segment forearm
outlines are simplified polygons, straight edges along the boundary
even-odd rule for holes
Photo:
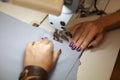
[[[100,27],[103,27],[105,31],[108,31],[112,29],[119,28],[120,28],[120,10],[116,12],[109,15],[104,16],[99,18],[95,21],[96,25]]]

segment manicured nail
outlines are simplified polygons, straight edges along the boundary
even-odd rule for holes
[[[45,39],[48,39],[46,36]]]
[[[36,44],[34,43],[36,42],[32,42],[32,45]]]
[[[62,50],[60,48],[59,52],[62,53]]]
[[[74,43],[71,48],[73,49],[71,50],[75,50],[76,46],[77,47]]]
[[[80,52],[81,50],[80,46],[79,48],[78,46],[77,51]]]
[[[94,47],[92,45],[87,48],[90,49]]]
[[[72,47],[74,43],[72,41],[69,45],[69,47]]]

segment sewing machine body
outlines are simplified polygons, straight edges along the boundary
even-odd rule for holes
[[[61,26],[62,27],[65,27],[67,25],[71,18],[78,8],[80,2],[79,1],[81,0],[71,0],[72,2],[72,4],[64,4],[61,12],[60,16],[57,16],[49,14],[49,23],[54,27],[57,29],[62,30]]]
[[[30,8],[35,9],[41,11],[42,11],[49,14],[49,18],[47,19],[49,19],[49,23],[55,28],[61,30],[61,27],[65,27],[71,18],[74,13],[75,13],[78,8],[80,0],[42,0],[38,1],[32,0],[12,0],[12,1],[14,4]]]
[[[36,0],[38,1],[34,0],[12,0],[13,3],[18,5],[34,9],[38,10],[42,12],[48,13],[49,14],[48,19],[50,20],[48,20],[50,25],[52,25],[50,26],[55,28],[53,29],[63,30],[62,32],[63,32],[62,34],[63,34],[64,34],[64,31],[63,28],[66,28],[66,25],[68,28],[68,22],[69,24],[71,20],[74,14],[75,14],[79,11],[81,3],[82,0]],[[94,3],[93,1],[91,5]],[[58,37],[57,35],[56,39]],[[65,40],[63,37],[62,37],[64,40]],[[89,12],[88,10],[87,12]],[[61,35],[61,34],[58,34],[60,35]],[[62,35],[62,36],[65,36],[63,35]],[[68,37],[67,35],[66,37]]]

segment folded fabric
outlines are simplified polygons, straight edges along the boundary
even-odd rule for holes
[[[47,37],[51,40],[52,40],[54,44],[54,48],[55,50],[59,48],[63,49],[62,50],[62,53],[59,58],[57,64],[52,72],[51,71],[49,79],[52,80],[76,80],[76,76],[78,68],[79,54],[80,56],[81,52],[74,51],[69,47],[69,43],[65,41],[63,43],[59,43],[59,42],[53,40],[52,33],[48,32],[42,28],[39,28],[33,27],[27,24],[9,16],[4,14],[1,11],[0,14],[0,49],[0,80],[17,80],[21,71],[22,71],[24,53],[27,42],[39,40],[40,38]]]

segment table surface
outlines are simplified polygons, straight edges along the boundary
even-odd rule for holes
[[[78,71],[77,78],[79,80],[110,80],[111,75],[114,65],[115,64],[119,49],[120,49],[120,29],[119,29],[107,33],[104,40],[103,41],[99,46],[93,49],[84,51],[83,54],[80,59],[81,63],[81,64]],[[36,21],[36,22],[40,22],[44,19],[47,14],[43,13],[42,12],[29,9],[20,7],[18,6],[13,5],[9,3],[4,3],[0,2],[0,11],[5,13],[22,21],[28,24],[31,24],[31,22]],[[120,0],[115,0],[117,1],[111,0],[106,10],[106,12],[111,13],[115,11],[120,8]],[[49,31],[53,31],[54,29],[48,25],[48,19],[45,19],[43,23],[39,25],[42,26]],[[91,17],[87,18],[85,19],[87,20],[91,20],[91,18]],[[101,4],[103,2],[104,4],[104,0],[102,0],[101,0]],[[94,18],[94,17],[92,18],[93,20]],[[82,22],[82,19],[81,20]]]
[[[118,55],[116,62],[112,73],[111,78],[110,80],[120,80],[120,75],[119,77],[120,73],[120,49]]]

